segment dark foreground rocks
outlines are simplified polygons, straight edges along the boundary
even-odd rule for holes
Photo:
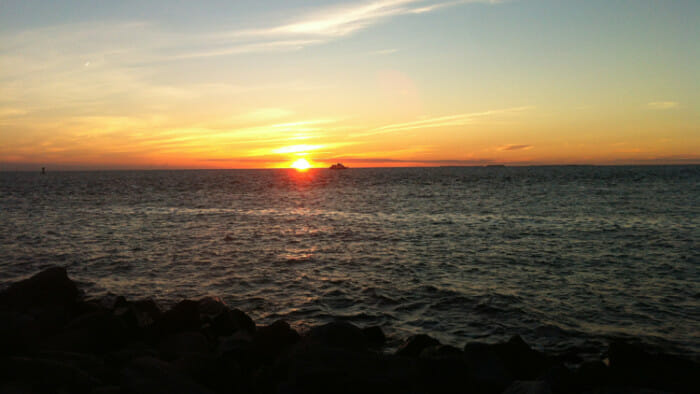
[[[605,361],[586,361],[574,367],[564,364],[561,358],[535,351],[517,335],[503,343],[468,343],[462,349],[444,345],[427,335],[412,336],[391,355],[384,349],[385,335],[379,327],[360,328],[346,322],[334,322],[316,327],[301,335],[286,322],[278,321],[266,326],[258,326],[242,311],[229,308],[220,299],[184,300],[164,312],[151,300],[133,301],[115,295],[97,300],[84,299],[63,268],[53,267],[0,292],[0,393],[503,393],[692,393],[700,387],[700,367],[695,361],[652,351],[629,343],[611,343]]]

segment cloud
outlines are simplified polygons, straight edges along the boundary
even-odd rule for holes
[[[17,108],[0,108],[0,120],[1,118],[10,117],[16,117],[25,115],[29,112],[25,110]]]
[[[391,18],[404,15],[428,13],[438,9],[469,3],[496,3],[496,0],[469,0],[429,2],[425,0],[378,0],[359,4],[337,6],[320,10],[299,18],[295,21],[268,27],[229,31],[211,36],[209,40],[217,40],[221,43],[227,42],[233,46],[212,51],[196,52],[184,55],[184,57],[196,57],[215,56],[254,52],[288,50],[300,49],[307,46],[324,43],[359,32]],[[390,50],[379,54],[392,53],[396,50]]]
[[[231,32],[230,37],[239,37],[282,36],[295,35],[299,36],[338,37],[346,36],[367,28],[391,17],[415,13],[411,5],[425,3],[425,0],[378,0],[358,4],[337,6],[317,11],[302,17],[296,21],[266,28],[251,29]],[[440,6],[454,5],[462,2],[441,2],[423,7],[436,8]]]
[[[487,3],[497,3],[501,1],[497,0],[492,0],[488,1],[486,0],[482,1],[468,0],[459,0],[455,1],[443,2],[423,6],[410,9],[408,12],[414,14],[419,14],[431,12],[440,9],[454,6],[469,3],[474,3],[478,2]]]
[[[482,165],[494,163],[494,159],[486,158],[464,159],[442,159],[438,160],[428,159],[398,159],[386,157],[364,157],[342,156],[340,157],[334,157],[314,159],[314,161],[321,162],[363,163],[389,163],[404,164],[409,163],[433,165],[442,165],[446,166],[457,165]]]
[[[267,52],[286,52],[299,50],[305,47],[316,44],[322,43],[325,41],[308,39],[306,40],[279,40],[240,44],[208,50],[185,53],[174,55],[168,59],[172,60],[187,59],[233,55]]]
[[[398,49],[393,48],[391,49],[386,49],[373,51],[369,52],[369,54],[374,55],[385,55],[392,54],[398,52]]]
[[[416,3],[420,0],[382,0],[351,6],[347,6],[327,11],[323,11],[295,23],[277,27],[263,32],[274,34],[302,34],[337,37],[350,34],[374,24],[381,20],[392,16],[404,14],[409,10],[404,7],[412,3]]]
[[[234,157],[228,158],[201,158],[196,160],[206,162],[234,162],[253,163],[257,163],[264,164],[272,162],[287,162],[290,160],[287,158],[274,157],[268,158],[256,158]]]
[[[659,101],[655,102],[650,102],[646,105],[648,109],[657,110],[668,110],[677,108],[680,104],[678,102],[670,101]]]
[[[352,137],[362,137],[396,132],[410,130],[454,126],[462,126],[473,122],[478,119],[497,115],[501,115],[521,112],[535,108],[530,106],[518,107],[485,111],[481,112],[467,113],[437,117],[428,118],[416,121],[387,125],[369,130],[370,131],[353,134]]]
[[[503,151],[524,150],[530,149],[534,147],[533,146],[524,144],[509,144],[511,145],[502,146],[498,148],[498,150]]]
[[[81,23],[48,27],[24,31],[14,36],[4,36],[0,46],[0,68],[17,70],[24,74],[73,63],[81,65],[83,69],[98,68],[103,65],[116,62],[126,66],[140,66],[145,64],[169,61],[260,53],[294,51],[354,34],[397,16],[426,13],[441,8],[467,3],[494,3],[486,0],[442,1],[416,0],[376,0],[362,3],[347,3],[341,6],[325,7],[285,22],[247,29],[235,29],[214,33],[187,34],[159,29],[158,25],[142,21],[110,23]],[[37,57],[52,57],[30,64],[23,61],[31,49]],[[60,53],[66,56],[55,56]]]
[[[294,111],[288,109],[282,108],[259,108],[250,112],[237,116],[237,118],[242,120],[249,121],[266,121],[272,119],[286,118],[294,114]]]
[[[325,147],[325,145],[313,145],[302,144],[298,145],[294,145],[286,146],[273,150],[272,153],[282,154],[291,153],[302,153],[310,151],[317,150],[321,149]]]

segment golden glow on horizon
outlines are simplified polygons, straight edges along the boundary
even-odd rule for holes
[[[310,163],[305,159],[303,158],[299,158],[301,159],[298,159],[292,163],[291,168],[293,168],[299,171],[305,171],[312,167]]]
[[[298,6],[279,0],[271,13],[230,2],[243,24],[226,17],[220,6],[187,4],[172,14],[146,13],[137,5],[125,6],[124,20],[101,19],[112,12],[85,12],[76,17],[70,7],[59,7],[49,14],[26,13],[11,5],[0,17],[12,21],[0,34],[0,171],[51,169],[173,169],[300,168],[295,161],[304,157],[309,167],[323,168],[338,162],[354,167],[454,166],[568,164],[671,164],[700,163],[700,112],[695,65],[700,57],[676,39],[676,26],[692,37],[693,27],[671,18],[689,5],[674,4],[678,11],[653,14],[657,29],[649,29],[648,6],[629,4],[628,24],[605,24],[580,1],[556,8],[560,16],[580,15],[563,35],[557,18],[547,18],[537,29],[518,25],[520,19],[511,7],[550,10],[546,3],[513,1],[393,0],[347,1]],[[503,18],[504,24],[465,23],[443,9],[486,12],[478,2],[489,3],[489,16]],[[357,34],[375,25],[395,24],[385,32],[405,32],[399,24],[422,33],[420,44],[393,33],[378,42],[373,34]],[[214,13],[222,18],[189,18],[188,6],[193,12]],[[524,36],[521,40],[502,32],[503,25]],[[599,5],[615,15],[620,5]],[[178,21],[188,25],[187,35],[175,28]],[[503,53],[509,53],[513,61],[501,62]],[[559,53],[560,48],[587,48]],[[444,31],[457,32],[446,39]]]
[[[308,151],[313,150],[317,150],[323,148],[323,145],[308,145],[303,144],[299,145],[286,146],[275,150],[272,152],[274,153],[282,154],[287,153],[296,153],[301,155],[305,155]]]

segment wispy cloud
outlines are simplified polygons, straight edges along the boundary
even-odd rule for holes
[[[398,16],[427,13],[441,8],[455,6],[466,3],[494,3],[486,0],[442,1],[418,0],[377,0],[361,3],[349,3],[338,6],[321,8],[286,21],[252,28],[236,28],[214,33],[186,34],[164,30],[155,24],[142,21],[110,23],[84,23],[49,27],[22,32],[14,37],[5,36],[0,44],[0,52],[5,52],[0,61],[1,68],[28,71],[37,70],[64,65],[55,63],[77,62],[84,68],[98,67],[122,59],[131,66],[156,62],[273,52],[289,52],[320,44],[351,35]],[[32,48],[52,56],[51,62],[44,61],[28,65],[24,62],[25,56]],[[129,46],[118,45],[124,41],[129,41]],[[381,54],[393,53],[394,50],[384,50]],[[11,62],[22,62],[19,68]],[[64,56],[57,56],[57,47]],[[18,52],[21,56],[12,56]]]
[[[276,119],[288,117],[294,114],[294,111],[288,109],[282,108],[259,108],[249,112],[245,113],[235,117],[242,120],[251,121],[266,121],[272,119]]]
[[[530,149],[534,146],[531,145],[523,144],[510,144],[508,145],[502,146],[498,148],[498,150],[503,151],[504,151],[525,150]]]
[[[330,142],[332,143],[314,144],[306,144],[288,145],[275,148],[269,148],[267,147],[249,150],[246,153],[243,157],[252,158],[281,158],[289,160],[290,155],[297,156],[306,156],[312,153],[316,155],[332,154],[335,149],[355,144],[351,142]]]
[[[0,108],[0,119],[7,117],[14,117],[26,115],[29,112],[25,110],[17,108]]]
[[[385,55],[392,54],[398,52],[398,49],[393,48],[391,49],[385,49],[373,51],[369,52],[369,54],[374,55]]]
[[[457,0],[455,1],[441,2],[433,4],[423,6],[419,6],[415,8],[410,9],[409,13],[415,14],[419,14],[431,12],[440,9],[459,5],[469,3],[474,3],[478,2],[485,3],[497,3],[501,0],[480,1],[470,0]]]
[[[267,51],[294,50],[351,35],[397,16],[428,13],[443,8],[469,3],[498,3],[494,0],[429,1],[424,0],[377,0],[353,5],[348,4],[322,9],[300,17],[289,22],[265,27],[230,31],[209,36],[210,42],[229,43],[230,46],[216,50],[189,53],[183,57],[203,57]],[[392,53],[396,50],[389,50],[380,54]]]
[[[299,145],[294,145],[286,146],[279,148],[273,150],[272,152],[277,154],[294,153],[302,153],[321,149],[325,147],[324,145],[313,145],[301,144]]]
[[[350,6],[346,5],[316,12],[298,21],[283,25],[269,28],[244,31],[237,34],[258,35],[311,35],[331,37],[345,36],[365,28],[376,23],[381,20],[393,16],[408,13],[408,4],[421,2],[418,0],[381,0]]]
[[[679,104],[678,102],[670,101],[657,101],[655,102],[650,102],[647,104],[647,108],[654,110],[666,110],[678,108]]]
[[[221,56],[268,52],[286,52],[299,50],[305,47],[325,42],[317,39],[307,39],[305,40],[277,40],[249,43],[239,43],[235,45],[224,47],[219,47],[214,49],[189,52],[173,55],[168,60],[188,59]]]
[[[484,166],[496,164],[521,165],[527,165],[538,164],[530,160],[520,160],[516,161],[500,159],[486,156],[470,155],[455,158],[437,159],[422,157],[418,156],[402,158],[397,158],[392,155],[366,155],[352,155],[334,156],[318,157],[314,158],[314,162],[331,163],[339,162],[353,166],[365,167],[382,166],[386,165],[403,167],[414,166],[443,166],[447,167],[452,166]]]
[[[441,127],[466,125],[472,123],[478,119],[494,116],[521,112],[535,108],[530,106],[519,107],[486,111],[481,112],[467,113],[437,117],[433,117],[414,121],[387,125],[372,129],[366,132],[356,133],[351,137],[363,137],[409,130],[434,128]]]
[[[315,161],[326,162],[361,163],[375,163],[379,164],[386,163],[411,164],[422,164],[443,166],[462,165],[483,165],[492,163],[496,160],[489,158],[459,159],[399,159],[387,157],[365,157],[342,156],[338,157],[331,157],[319,159]]]

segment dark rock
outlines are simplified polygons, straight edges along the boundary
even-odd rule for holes
[[[404,357],[418,357],[424,349],[432,346],[436,346],[440,345],[439,341],[427,335],[423,334],[420,334],[412,336],[397,349],[396,355]]]
[[[238,331],[244,331],[252,335],[255,331],[255,325],[252,319],[245,313],[237,309],[229,310],[228,309],[210,319],[210,325],[216,336],[228,336]]]
[[[122,393],[121,388],[120,386],[101,386],[103,387],[99,387],[92,390],[92,394],[120,394]]]
[[[159,348],[163,358],[168,359],[174,359],[183,356],[193,354],[197,354],[201,355],[210,353],[210,346],[205,336],[198,332],[180,332],[168,336],[161,340]]]
[[[199,314],[203,315],[215,316],[229,310],[221,298],[215,297],[206,297],[197,301]]]
[[[421,382],[426,388],[428,392],[451,393],[463,393],[465,389],[466,378],[469,376],[469,365],[468,361],[461,350],[448,345],[439,345],[435,346],[429,346],[422,350],[418,362]]]
[[[98,312],[109,312],[111,309],[106,308],[100,304],[98,300],[79,300],[73,309],[74,315],[76,316]]]
[[[268,373],[261,376],[258,382],[258,389],[263,392],[296,393],[418,393],[430,391],[420,389],[419,371],[415,359],[383,356],[372,352],[359,352],[337,347],[332,348],[321,346],[301,346],[283,357]]]
[[[514,381],[502,394],[552,394],[552,391],[548,383],[544,381]]]
[[[219,344],[217,350],[218,361],[216,369],[214,372],[213,382],[219,391],[230,392],[251,392],[252,377],[256,375],[264,361],[262,353],[254,343],[251,336],[245,331],[238,331],[234,335],[219,338]],[[232,374],[235,376],[240,376],[240,379],[233,381],[224,377]]]
[[[0,294],[0,304],[15,309],[27,309],[31,307],[48,306],[74,306],[79,298],[80,293],[75,284],[68,277],[65,268],[61,267],[52,267],[42,271],[28,279],[17,282],[13,284]]]
[[[578,366],[574,374],[574,379],[576,386],[586,389],[608,385],[610,382],[610,374],[607,366],[601,361],[587,361]]]
[[[95,387],[101,385],[100,380],[90,375],[84,371],[71,365],[54,360],[48,360],[39,358],[17,357],[13,357],[0,360],[0,381],[9,382],[17,382],[21,386],[25,386],[24,383],[31,383],[32,390],[36,390],[36,392],[57,392],[88,393]]]
[[[105,312],[97,312],[89,314],[83,315],[76,318],[69,322],[65,327],[66,330],[81,330],[92,331],[98,333],[101,331],[114,331],[116,332],[123,331],[124,327],[119,319],[115,318],[112,314]]]
[[[199,378],[201,383],[215,391],[223,393],[249,393],[253,392],[252,380],[259,372],[258,368],[252,369],[243,369],[239,363],[235,360],[230,358],[218,359],[211,369],[203,371],[203,375]]]
[[[252,345],[254,337],[246,331],[240,331],[236,332],[232,335],[224,337],[219,337],[218,340],[217,353],[221,355],[231,352],[235,351],[243,346],[247,347]]]
[[[235,330],[233,331],[243,330],[251,334],[255,334],[256,328],[254,321],[245,313],[238,309],[233,309],[228,312],[234,324]]]
[[[386,341],[386,337],[382,329],[378,326],[372,326],[361,329],[365,336],[369,345],[372,346],[379,347],[384,345]]]
[[[279,320],[270,325],[258,328],[254,337],[254,343],[256,347],[264,357],[268,358],[276,356],[285,349],[299,341],[300,337],[298,333],[290,327],[288,323],[281,320]]]
[[[158,352],[154,349],[143,346],[128,346],[126,347],[104,355],[105,363],[114,368],[120,369],[129,364],[132,360],[143,357],[154,358],[158,357]]]
[[[128,338],[123,322],[109,313],[105,312],[97,312],[81,316],[69,322],[61,332],[48,338],[42,345],[46,349],[86,353],[100,354],[118,349],[124,345]]]
[[[574,376],[570,369],[563,365],[554,365],[536,380],[546,381],[549,385],[553,393],[560,394],[570,393],[575,391],[576,384]]]
[[[546,371],[550,364],[545,355],[530,348],[520,336],[516,335],[507,342],[502,344],[495,345],[495,349],[500,358],[504,361],[513,377],[518,380],[533,380]]]
[[[502,391],[514,380],[506,364],[496,351],[497,345],[481,343],[469,343],[465,345],[464,354],[468,364],[469,380],[474,382],[474,387],[482,392],[494,393]]]
[[[697,362],[676,356],[655,352],[646,349],[641,346],[620,342],[612,342],[609,347],[608,353],[611,379],[619,384],[623,384],[689,393],[694,392],[700,385],[700,366]]]
[[[190,300],[183,300],[164,313],[153,325],[156,335],[166,335],[179,332],[188,331],[196,331],[200,329],[201,325],[199,314],[198,303]]]
[[[6,381],[0,380],[0,393],[7,394],[30,394],[39,393],[40,388],[35,387],[37,384],[27,381]]]
[[[427,347],[420,352],[420,357],[427,358],[439,359],[452,358],[462,358],[463,354],[462,350],[452,346],[448,345],[438,345],[436,346],[431,346]]]
[[[215,368],[215,365],[218,361],[215,355],[211,354],[201,354],[191,353],[189,354],[185,354],[170,362],[171,367],[178,373],[186,375],[199,382],[204,382],[209,371]]]
[[[158,321],[163,315],[157,304],[152,300],[148,299],[122,303],[113,310],[113,314],[123,322],[133,335],[140,336],[144,329],[153,327],[156,321]]]
[[[171,362],[172,369],[179,374],[187,376],[203,386],[216,390],[219,387],[227,385],[222,382],[226,379],[236,378],[239,379],[240,377],[231,375],[237,371],[233,370],[229,371],[224,371],[219,369],[219,361],[214,354],[196,354],[192,353],[183,355]]]
[[[127,302],[125,297],[116,295],[109,292],[108,294],[99,299],[98,303],[101,307],[109,310],[113,310],[117,308],[126,304]]]
[[[326,346],[342,348],[354,350],[362,350],[366,349],[368,345],[366,336],[361,329],[348,322],[332,322],[321,326],[312,328],[306,336],[305,340],[309,342]]]
[[[469,361],[471,374],[474,380],[482,383],[484,388],[490,391],[504,388],[515,380],[534,380],[544,373],[552,365],[543,354],[532,349],[518,336],[514,336],[508,342],[496,344],[470,343],[464,347],[465,356]]]
[[[36,343],[42,336],[42,332],[46,330],[46,327],[42,327],[41,322],[34,316],[30,314],[7,310],[0,310],[0,355],[4,354],[7,355],[14,354],[21,351],[26,351],[34,347]]]
[[[149,319],[151,323],[161,318],[163,314],[159,307],[157,303],[151,299],[145,299],[143,300],[130,301],[130,304],[135,310],[144,315],[144,318],[149,325],[148,321]]]
[[[162,361],[151,358],[146,357],[133,360],[122,372],[121,387],[124,392],[139,394],[207,394],[212,392],[196,383],[188,377],[178,373],[171,365]]]
[[[149,299],[147,300],[117,302],[114,308],[109,309],[114,315],[124,322],[124,323],[129,329],[136,330],[140,330],[144,328],[152,326],[154,322],[162,317],[162,313],[155,302]]]
[[[135,335],[143,328],[147,325],[143,325],[138,312],[129,304],[115,308],[112,312],[113,316],[120,320],[124,327],[129,330],[131,335]]]
[[[81,353],[48,351],[43,351],[41,352],[33,353],[31,357],[38,359],[56,362],[60,364],[71,366],[86,372],[89,375],[103,381],[109,379],[111,371],[107,368],[101,357],[93,355]]]
[[[79,292],[76,286],[67,276],[64,268],[52,267],[41,272],[27,279],[14,283],[0,293],[0,354],[12,354],[35,347],[36,343],[44,337],[53,335],[57,332],[71,319],[77,315],[78,309]]]
[[[560,363],[570,365],[578,365],[587,360],[581,355],[588,354],[599,354],[601,349],[593,349],[581,347],[570,347],[564,351],[552,356],[552,359]]]

